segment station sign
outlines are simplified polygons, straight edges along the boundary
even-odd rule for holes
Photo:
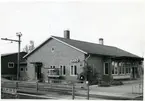
[[[17,89],[13,88],[3,88],[0,90],[4,93],[15,94],[17,93]]]

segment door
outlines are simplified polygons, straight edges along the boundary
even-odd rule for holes
[[[132,67],[132,76],[133,78],[137,78],[137,72],[138,74],[137,67]]]
[[[35,70],[36,76],[38,80],[41,79],[41,66],[35,66]]]
[[[41,77],[41,67],[38,66],[37,70],[38,68],[37,74],[37,78],[40,79]]]

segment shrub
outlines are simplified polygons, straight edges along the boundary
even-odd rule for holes
[[[99,85],[99,86],[103,87],[107,87],[111,85],[110,84],[109,82],[101,81]]]
[[[114,85],[123,85],[123,82],[121,81],[112,81],[111,84]]]

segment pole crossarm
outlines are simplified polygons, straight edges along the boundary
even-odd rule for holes
[[[18,56],[17,63],[18,61],[17,70],[17,80],[19,80],[19,76],[20,72],[19,74],[20,70],[19,72],[20,64],[20,52],[21,38],[22,34],[23,33],[19,32],[15,34],[18,36],[18,40],[11,39],[5,38],[1,38],[1,40],[9,41],[14,42],[18,42]]]
[[[22,41],[11,39],[5,38],[1,38],[1,40],[4,40],[17,42],[21,42]]]

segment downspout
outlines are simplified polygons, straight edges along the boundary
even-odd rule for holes
[[[85,58],[84,62],[88,65],[87,59],[88,60],[90,58],[90,54]]]
[[[85,57],[87,58],[83,61],[85,61],[87,68],[88,66],[88,61],[87,61],[90,57],[90,53],[88,57]],[[87,75],[87,82],[88,80],[88,73]]]
[[[90,53],[89,56],[84,60],[87,61],[90,57]]]

